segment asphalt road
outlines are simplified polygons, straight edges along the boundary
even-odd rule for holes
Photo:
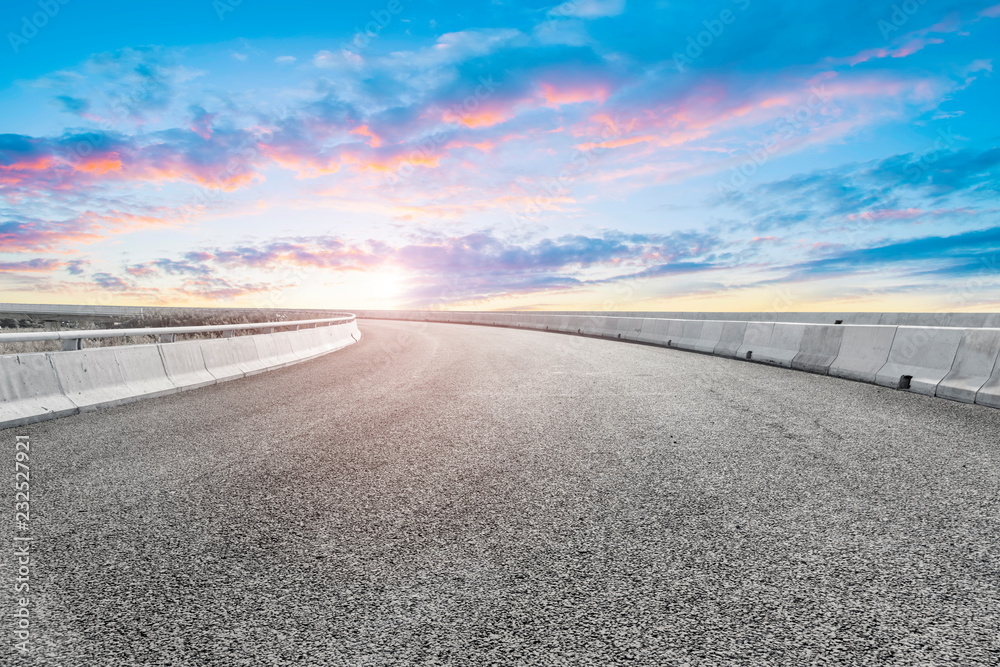
[[[27,657],[13,650],[13,489],[5,481],[1,664],[8,665],[997,665],[1000,661],[1000,484],[1000,411],[761,365],[646,346],[546,333],[453,325],[362,321],[363,342],[318,360],[240,381],[0,433],[11,479],[15,434],[31,435],[32,632]]]

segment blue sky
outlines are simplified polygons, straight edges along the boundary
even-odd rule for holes
[[[1000,5],[989,2],[902,2],[726,0],[696,3],[622,0],[471,3],[389,0],[337,8],[328,3],[266,3],[258,0],[157,3],[39,0],[5,3],[0,18],[0,300],[20,302],[374,308],[649,310],[990,310],[998,308],[1000,157],[994,56],[1000,42]]]

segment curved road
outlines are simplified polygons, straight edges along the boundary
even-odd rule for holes
[[[363,342],[321,359],[252,378],[17,430],[31,435],[33,594],[31,654],[0,653],[0,665],[79,665],[996,665],[1000,659],[999,529],[1000,412],[841,380],[673,350],[546,333],[442,324],[362,321]],[[12,491],[5,481],[2,635],[12,645]],[[12,462],[15,431],[0,432]]]

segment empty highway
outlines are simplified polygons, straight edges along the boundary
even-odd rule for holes
[[[310,362],[225,384],[2,432],[11,481],[15,434],[31,435],[32,649],[26,658],[12,649],[13,488],[4,481],[3,665],[47,665],[996,665],[1000,660],[1000,484],[1000,411],[762,365],[628,343],[511,329],[365,320],[362,343]]]

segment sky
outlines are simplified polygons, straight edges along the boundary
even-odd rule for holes
[[[961,1],[596,0],[540,1],[360,0],[356,3],[177,0],[167,4],[98,0],[10,0],[0,12],[0,302],[34,303],[373,309],[735,311],[988,311],[1000,308],[1000,92],[993,71],[1000,42],[1000,3]]]

